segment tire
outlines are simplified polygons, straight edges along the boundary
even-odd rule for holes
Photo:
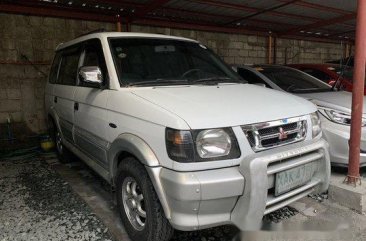
[[[118,168],[116,183],[117,188],[116,192],[117,196],[117,204],[122,222],[131,240],[136,241],[166,241],[170,240],[174,232],[174,230],[166,218],[156,193],[144,166],[134,158],[128,157],[122,161]],[[145,218],[143,217],[143,213],[145,213]]]
[[[55,149],[57,156],[58,160],[62,163],[69,163],[73,161],[74,159],[74,157],[72,153],[66,148],[62,142],[62,137],[61,133],[53,121],[49,121],[52,123],[49,123],[49,132],[51,137],[55,144]]]

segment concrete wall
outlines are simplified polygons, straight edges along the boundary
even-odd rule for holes
[[[41,133],[46,130],[43,99],[45,82],[54,50],[59,43],[72,39],[81,34],[100,28],[104,28],[111,31],[115,30],[115,24],[86,21],[7,14],[0,14],[0,109],[0,140],[8,137],[6,121],[10,118],[12,130],[16,138],[25,139],[29,136]],[[132,25],[131,30],[137,32],[143,32],[158,33],[188,37],[198,40],[211,48],[229,64],[242,64],[267,63],[267,39],[263,37],[234,34],[215,33],[209,32],[140,26]],[[278,39],[277,63],[284,63],[286,51],[288,63],[315,62],[323,62],[327,60],[340,58],[342,53],[340,45],[334,44],[317,43],[305,41]],[[25,64],[22,55],[27,56],[35,65]]]

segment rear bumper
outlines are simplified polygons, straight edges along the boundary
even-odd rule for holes
[[[266,151],[243,159],[240,166],[197,172],[177,172],[160,167],[148,168],[166,215],[174,228],[181,230],[193,230],[228,224],[233,224],[242,230],[259,229],[264,214],[269,213],[311,193],[317,193],[327,190],[329,183],[330,167],[327,143],[321,139],[316,141],[311,141],[306,144],[303,142]],[[289,192],[275,197],[273,193],[276,173],[310,162],[317,162],[317,169],[310,182]]]

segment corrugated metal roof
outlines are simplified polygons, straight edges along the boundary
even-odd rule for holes
[[[47,8],[53,8],[63,11],[72,10],[76,12],[73,16],[78,18],[77,11],[81,12],[83,16],[94,15],[88,18],[97,19],[101,18],[111,21],[116,14],[126,18],[131,22],[135,21],[146,24],[152,23],[156,25],[179,26],[187,29],[198,27],[197,29],[204,30],[207,25],[211,31],[219,31],[234,32],[238,29],[242,32],[246,30],[255,31],[259,34],[267,35],[270,30],[273,34],[300,37],[306,36],[315,38],[338,39],[338,34],[353,40],[355,25],[355,14],[357,1],[353,0],[243,0],[138,0],[119,1],[115,0],[20,0],[15,1],[9,0],[2,0],[1,5],[7,4],[7,12],[25,12],[32,8],[32,13],[39,11],[43,15],[52,14],[47,12]],[[12,10],[11,6],[18,6]]]

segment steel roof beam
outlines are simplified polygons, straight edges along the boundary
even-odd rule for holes
[[[262,9],[251,7],[250,7],[240,4],[236,4],[224,2],[213,0],[187,0],[187,1],[199,3],[218,7],[227,8],[237,10],[242,10],[251,13],[255,13],[264,9]],[[287,17],[311,21],[318,20],[320,20],[320,18],[316,18],[307,16],[293,14],[280,12],[276,11],[271,11],[267,13],[274,16]]]
[[[331,12],[340,14],[344,15],[347,14],[352,13],[352,11],[348,11],[341,9],[327,6],[319,4],[306,2],[302,0],[300,0],[292,4],[308,8],[315,9],[327,12]],[[289,2],[289,0],[279,0],[277,1],[284,2]]]
[[[143,7],[139,9],[136,13],[138,17],[143,17],[150,12],[161,7],[165,4],[169,2],[171,0],[152,0]]]
[[[329,19],[317,21],[317,22],[310,24],[293,28],[283,32],[284,33],[279,33],[279,35],[290,35],[299,31],[305,31],[313,29],[318,29],[318,28],[334,24],[338,23],[342,23],[346,21],[354,19],[356,16],[356,14],[354,13],[349,13],[351,14],[344,15],[342,16]]]
[[[38,7],[25,6],[13,4],[6,4],[0,3],[0,12],[3,12],[17,14],[33,15],[38,16],[50,16],[54,17],[67,18],[85,20],[95,21],[108,22],[116,22],[116,17],[114,16],[87,12],[71,10],[72,9],[64,9],[48,8],[37,6]]]
[[[272,7],[260,10],[254,13],[247,16],[232,20],[224,24],[228,24],[226,25],[231,24],[233,23],[242,21],[265,13],[274,12],[272,11],[286,6],[294,3],[300,0],[292,0],[287,2],[286,2]]]

